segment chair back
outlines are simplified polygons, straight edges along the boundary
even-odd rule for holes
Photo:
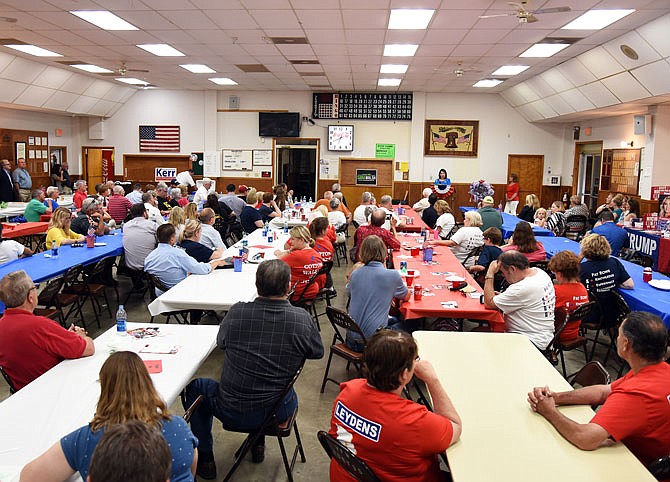
[[[463,262],[461,264],[464,266],[466,266],[469,260],[472,258],[480,255],[483,249],[483,245],[478,247],[477,247],[470,251],[467,255]]]
[[[570,238],[574,236],[578,239],[582,237],[586,233],[588,218],[584,215],[571,215],[566,218],[565,223],[565,228],[563,232],[563,236]]]
[[[65,283],[65,276],[58,276],[60,277],[53,278],[47,283],[38,296],[38,304],[47,307],[54,306],[57,304],[56,297]]]
[[[346,334],[343,335],[340,329],[350,331],[360,336],[362,343],[366,345],[367,341],[365,336],[361,329],[353,319],[345,311],[328,305],[326,308],[326,314],[333,327],[335,334],[335,338],[344,343]]]
[[[606,385],[610,383],[611,379],[610,375],[604,367],[599,361],[591,361],[579,370],[572,378],[569,382],[573,386],[577,384],[583,387],[595,385]]]
[[[647,466],[647,468],[656,479],[660,481],[670,478],[670,455],[668,455],[651,462]]]
[[[152,274],[147,273],[148,276],[154,288],[159,290],[163,292],[167,292],[169,289],[158,277]]]
[[[83,266],[81,263],[70,268],[63,276],[64,280],[63,284],[65,288],[69,288],[72,285],[78,282],[79,277],[83,270]]]
[[[9,390],[10,394],[14,394],[17,391],[12,381],[1,366],[0,367],[0,373],[5,380],[9,387]]]
[[[544,260],[546,261],[538,261],[530,262],[530,267],[534,267],[539,269],[543,271],[549,275],[551,279],[555,278],[554,274],[548,268],[548,261]]]
[[[568,314],[567,322],[570,322],[587,319],[596,305],[596,301],[590,301],[580,305]]]
[[[344,470],[358,482],[379,482],[380,480],[365,462],[359,458],[340,442],[325,431],[319,431],[317,435],[320,442],[325,451],[330,458],[335,460]]]
[[[615,314],[615,322],[614,326],[618,326],[621,324],[631,311],[631,310],[626,301],[618,291],[614,290],[611,293],[612,301],[614,302]]]
[[[325,275],[330,272],[330,269],[332,269],[333,264],[331,260],[331,262],[323,262],[322,266],[308,281],[305,285],[299,297],[296,301],[291,301],[292,304],[296,306],[303,306],[305,303],[313,300],[313,298],[309,299],[305,298],[305,294],[308,290],[316,281],[320,276]],[[298,283],[296,282],[293,286],[289,293],[289,299],[290,301],[296,290]]]
[[[202,402],[203,400],[203,395],[198,395],[198,396],[185,412],[183,416],[183,418],[187,424],[189,423],[192,416],[195,411]]]

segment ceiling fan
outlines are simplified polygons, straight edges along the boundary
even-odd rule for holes
[[[150,70],[142,69],[135,69],[127,68],[125,61],[121,61],[118,69],[116,69],[116,72],[123,77],[124,76],[125,76],[127,72],[131,72],[148,73],[149,71]]]
[[[570,6],[565,6],[531,10],[527,9],[528,5],[528,1],[522,1],[521,3],[513,2],[507,2],[510,6],[515,7],[516,11],[514,12],[503,14],[485,15],[481,15],[478,17],[482,19],[499,17],[514,16],[517,18],[519,23],[530,23],[537,22],[539,19],[534,15],[538,14],[553,13],[566,12],[571,10]]]
[[[456,68],[452,70],[434,69],[435,72],[440,73],[453,73],[457,78],[461,78],[467,72],[482,72],[479,70],[472,68],[463,67],[463,63],[464,62],[460,61],[456,63]]]

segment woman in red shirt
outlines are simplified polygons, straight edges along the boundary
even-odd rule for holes
[[[556,253],[548,263],[548,268],[555,274],[556,280],[555,288],[556,302],[555,309],[558,310],[567,307],[569,313],[573,311],[579,306],[588,302],[588,292],[580,280],[579,273],[580,262],[578,256],[572,252],[567,250]],[[577,338],[581,320],[577,320],[567,324],[560,336],[560,342],[568,342]]]
[[[510,174],[509,178],[509,182],[506,188],[506,203],[504,211],[505,212],[516,216],[516,212],[519,200],[519,196],[518,195],[519,191],[518,178],[516,174]]]
[[[312,222],[309,227],[310,235],[314,239],[315,243],[314,249],[320,254],[323,262],[332,262],[334,251],[333,245],[327,236],[328,227],[330,226],[327,218],[319,217]],[[329,288],[333,286],[333,280],[329,272],[326,276],[325,288]]]
[[[315,242],[310,235],[309,231],[304,226],[295,226],[290,231],[290,241],[291,245],[290,250],[286,251],[282,250],[276,250],[275,255],[287,263],[291,268],[291,285],[296,288],[291,300],[295,301],[299,299],[305,290],[310,279],[322,268],[323,264],[321,256],[314,248]],[[310,300],[315,298],[319,290],[325,286],[326,276],[322,275],[309,287],[305,293],[304,299]]]

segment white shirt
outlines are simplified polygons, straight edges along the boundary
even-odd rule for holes
[[[483,234],[479,227],[461,227],[450,239],[458,245],[449,247],[458,260],[463,263],[472,250],[484,244]],[[465,267],[468,267],[474,264],[474,257],[470,257]]]
[[[544,350],[554,336],[554,323],[555,293],[553,284],[549,276],[543,271],[537,268],[531,268],[535,274],[509,286],[504,292],[494,296],[493,301],[499,309],[503,311],[505,320],[505,332],[518,333],[525,335],[539,348]]]
[[[199,208],[205,203],[209,194],[210,190],[204,187],[204,185],[201,185],[197,190],[194,196],[193,201]]]
[[[412,206],[412,207],[417,213],[421,213],[422,211],[430,206],[429,202],[427,197],[421,199]]]
[[[24,245],[12,240],[3,240],[0,244],[0,263],[4,263],[18,259],[18,257],[22,255],[25,249]]]
[[[336,230],[343,226],[347,223],[346,218],[343,212],[339,211],[332,211],[328,213],[328,217],[329,223],[333,225]]]
[[[359,226],[362,225],[366,225],[368,224],[368,220],[365,216],[365,210],[371,205],[365,205],[361,204],[354,210],[353,217],[353,221],[355,221]]]
[[[452,230],[455,225],[455,221],[454,216],[450,213],[444,213],[436,220],[436,229],[440,230],[438,233],[441,239],[446,239]]]
[[[201,236],[200,243],[208,247],[213,250],[220,248],[226,249],[226,247],[222,240],[220,233],[211,225],[202,223],[202,232]]]
[[[149,203],[144,204],[148,214],[148,219],[154,222],[158,227],[166,222],[165,221],[160,212],[158,208],[154,206]]]
[[[188,171],[184,171],[177,174],[176,178],[178,183],[181,185],[195,186],[196,184],[192,177]]]
[[[391,219],[394,218],[396,219],[396,225],[400,224],[399,219],[396,213],[393,211],[381,206],[380,209],[383,209],[386,213],[386,221],[381,227],[385,229],[390,230],[391,228]]]

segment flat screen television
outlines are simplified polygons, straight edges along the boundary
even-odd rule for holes
[[[259,112],[259,136],[264,137],[299,137],[301,122],[299,112]]]

